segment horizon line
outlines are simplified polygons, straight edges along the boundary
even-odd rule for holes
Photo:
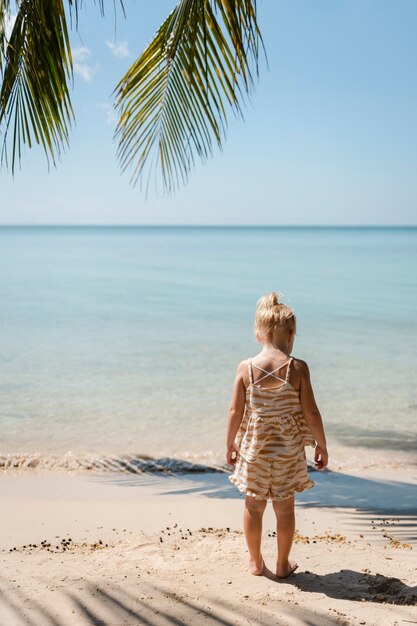
[[[416,228],[417,224],[318,224],[189,224],[185,223],[175,224],[102,224],[65,223],[61,224],[54,223],[36,224],[0,224],[0,228],[289,228],[362,228],[366,229],[377,228]]]

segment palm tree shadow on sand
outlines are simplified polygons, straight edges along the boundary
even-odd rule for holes
[[[326,470],[325,472],[311,471],[311,478],[316,482],[315,487],[295,496],[300,507],[322,507],[353,508],[372,514],[381,514],[417,516],[416,494],[417,490],[416,482],[393,481],[353,475]],[[228,479],[229,471],[213,471],[206,472],[142,473],[135,474],[105,473],[90,476],[91,481],[125,487],[156,486],[160,495],[179,495],[194,494],[210,498],[243,499],[244,497]]]
[[[417,513],[416,498],[417,486],[416,482],[394,481],[353,475],[326,470],[325,472],[313,471],[310,476],[316,483],[314,488],[296,495],[296,500],[298,509],[325,508],[337,508],[349,522],[351,529],[363,532],[364,523],[369,533],[373,529],[387,533],[395,530],[395,539],[405,542],[413,542],[417,540]],[[199,495],[209,498],[244,499],[244,497],[228,479],[230,471],[207,472],[141,473],[137,474],[105,473],[90,476],[90,480],[96,483],[112,484],[127,488],[147,487],[161,495]],[[389,540],[389,535],[384,536]]]
[[[0,612],[2,619],[7,612],[7,626],[25,624],[32,626],[72,626],[80,623],[90,626],[112,626],[119,624],[158,626],[169,624],[175,626],[196,625],[202,623],[215,626],[234,626],[238,615],[247,622],[259,626],[272,622],[278,626],[285,626],[290,618],[314,626],[341,626],[344,622],[317,610],[313,611],[281,601],[279,613],[274,608],[274,613],[264,610],[257,605],[244,606],[206,594],[202,597],[191,597],[161,585],[138,582],[135,590],[128,590],[114,583],[101,584],[93,581],[84,581],[82,594],[75,587],[58,589],[46,600],[34,599],[33,594],[24,592],[21,587],[12,586],[4,577],[0,582],[1,599],[0,604]],[[58,606],[67,608],[63,612],[57,613]]]

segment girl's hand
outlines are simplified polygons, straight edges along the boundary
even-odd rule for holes
[[[316,469],[318,470],[322,470],[327,467],[328,463],[328,455],[327,448],[316,445],[315,452],[315,457],[314,457]]]
[[[235,443],[233,443],[231,447],[227,449],[226,458],[226,460],[227,464],[231,465],[235,465],[236,464],[238,449]],[[232,457],[233,453],[234,455],[233,459]]]

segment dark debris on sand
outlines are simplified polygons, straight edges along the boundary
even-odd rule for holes
[[[42,551],[46,551],[52,553],[76,552],[81,550],[86,551],[87,550],[91,552],[111,547],[113,547],[109,544],[104,542],[100,539],[94,542],[75,542],[70,538],[63,538],[57,544],[56,540],[51,543],[51,542],[45,539],[38,544],[32,543],[17,547],[13,547],[9,549],[9,552],[19,552],[30,553]]]

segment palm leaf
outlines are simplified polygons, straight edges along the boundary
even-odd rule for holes
[[[8,163],[8,146],[11,146],[11,169],[14,173],[16,163],[20,162],[24,143],[30,147],[35,143],[42,145],[47,156],[54,164],[62,149],[68,144],[70,127],[74,118],[68,84],[72,76],[72,59],[64,4],[63,0],[21,0],[17,3],[18,9],[12,32],[8,38],[6,34],[6,25],[11,17],[9,0],[0,0],[0,67],[1,77],[0,102],[0,131],[3,140],[1,160]],[[82,5],[82,0],[68,0],[71,15],[75,12],[76,25],[78,23],[78,12]],[[101,13],[104,14],[104,0],[97,0]],[[119,1],[124,11],[123,0]]]
[[[68,131],[73,115],[67,83],[72,71],[72,62],[64,7],[62,0],[22,0],[19,6],[13,29],[6,47],[4,68],[0,93],[0,129],[3,129],[3,147],[2,158],[7,162],[7,150],[9,135],[12,146],[11,169],[13,173],[16,164],[21,158],[23,143],[31,147],[34,142],[41,144],[54,163],[61,150],[62,146],[68,143]]]
[[[75,24],[77,28],[78,26],[79,11],[82,7],[84,3],[84,0],[68,0],[71,16],[75,13]],[[105,14],[105,0],[93,0],[94,4],[98,4],[102,18]],[[124,0],[118,0],[118,2],[121,6],[122,11],[125,17]],[[116,0],[113,0],[113,7],[116,14]]]
[[[235,114],[242,115],[242,103],[253,86],[253,69],[258,72],[259,47],[262,42],[256,15],[256,0],[181,0],[161,26],[144,52],[130,68],[115,89],[116,99],[115,106],[120,115],[116,133],[119,160],[123,171],[131,169],[133,183],[147,179],[147,191],[152,173],[161,173],[163,189],[170,192],[186,181],[197,156],[204,162],[212,152],[214,143],[221,147],[227,124],[227,108],[231,108]]]
[[[0,0],[0,73],[2,71],[7,43],[7,33],[6,31],[11,19],[11,15],[10,0]]]

